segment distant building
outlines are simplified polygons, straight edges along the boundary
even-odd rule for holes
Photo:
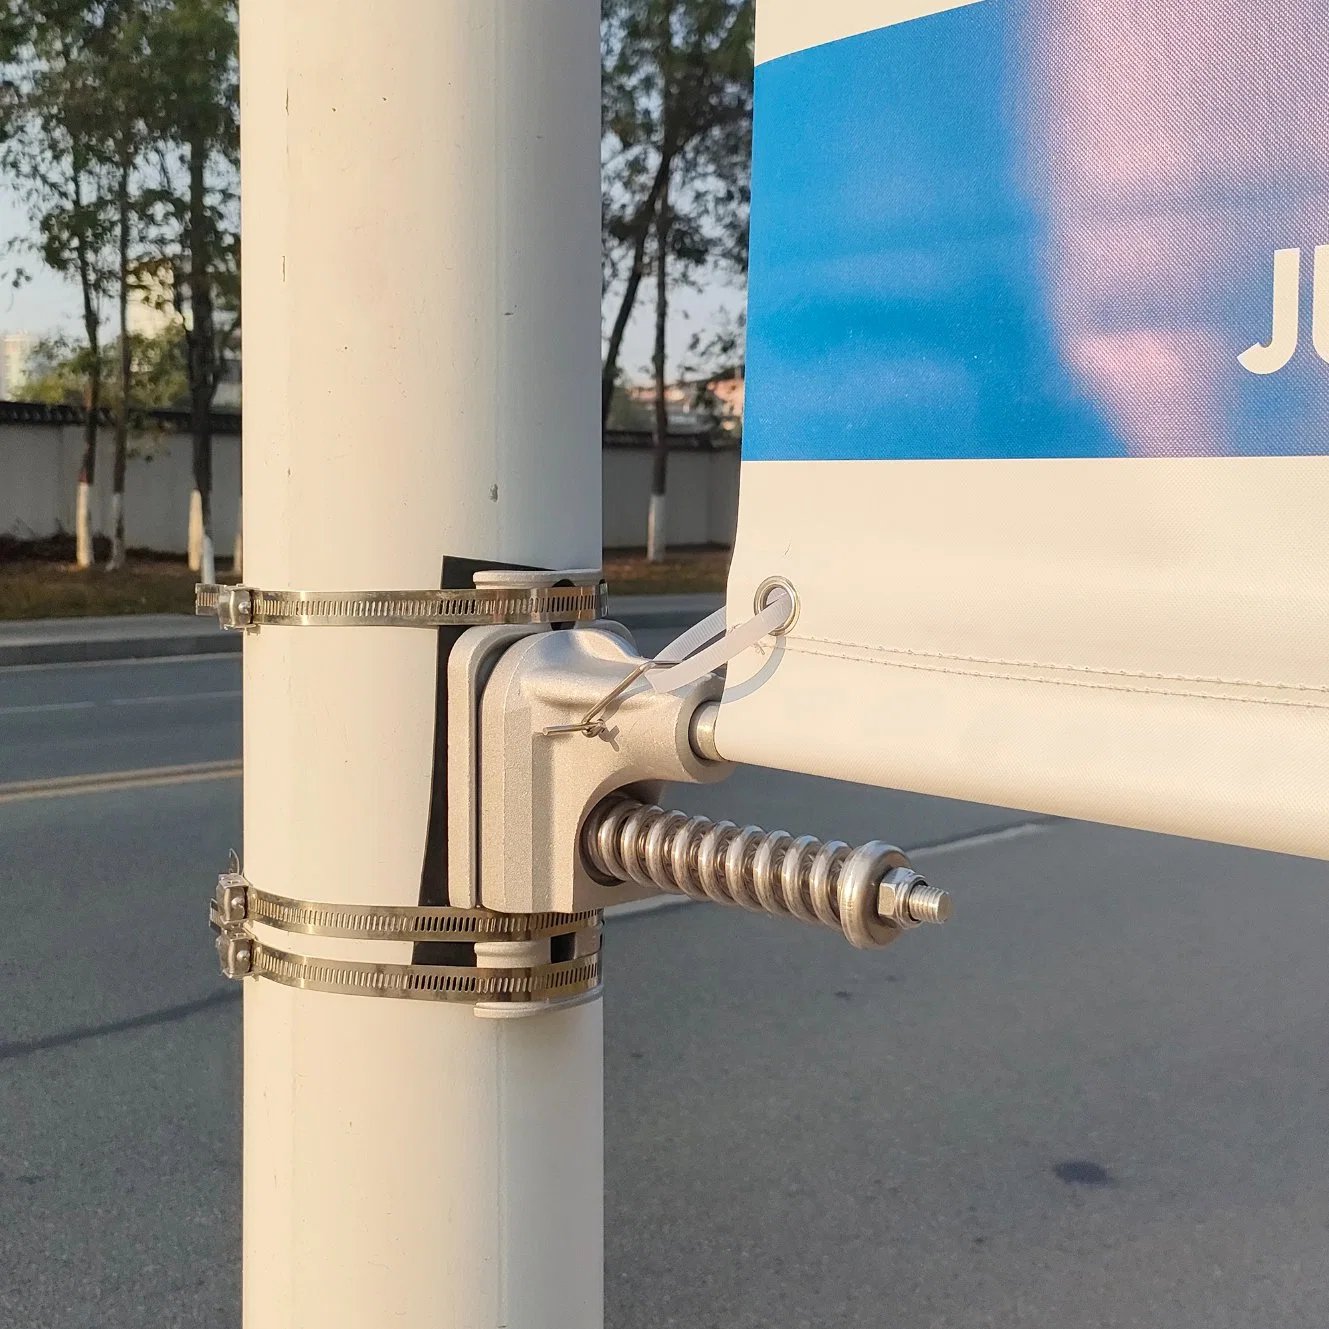
[[[127,321],[130,334],[154,340],[182,327],[192,327],[192,316],[185,284],[182,279],[182,291],[177,301],[176,269],[164,266],[151,271],[140,272],[129,300]],[[213,409],[220,412],[239,412],[242,404],[242,374],[238,338],[227,356],[213,401]]]
[[[685,380],[666,387],[666,404],[670,434],[680,435],[716,433],[736,438],[741,434],[745,394],[745,378],[741,369],[723,377],[706,380]],[[652,384],[630,384],[625,389],[625,396],[642,418],[633,422],[639,426],[649,428],[653,417],[655,390]]]
[[[722,427],[728,430],[732,424],[740,430],[745,406],[745,376],[741,370],[726,377],[714,380],[704,386],[716,403],[713,408],[720,419]]]
[[[666,410],[670,435],[704,434],[710,430],[712,421],[700,416],[694,409],[691,395],[684,384],[671,384],[666,387]],[[653,427],[655,400],[654,384],[626,384],[625,395],[632,407],[633,423],[646,430]]]
[[[239,412],[242,408],[242,364],[238,346],[227,358],[213,400],[213,410],[220,412]]]
[[[161,267],[153,271],[142,271],[137,274],[137,283],[130,291],[127,312],[128,331],[134,336],[152,339],[160,337],[178,325],[181,316],[174,303],[174,274],[170,267]]]
[[[21,331],[3,334],[0,338],[0,400],[14,400],[29,381],[34,367],[33,363],[38,340],[33,334]]]

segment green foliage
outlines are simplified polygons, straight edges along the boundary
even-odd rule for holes
[[[195,478],[206,508],[211,485],[210,441],[207,437],[207,412],[239,332],[240,312],[238,174],[239,140],[237,18],[234,0],[162,0],[153,29],[148,125],[159,148],[156,187],[148,195],[161,239],[159,270],[170,274],[169,284],[185,330],[186,363],[195,415]]]
[[[101,302],[111,285],[111,189],[106,170],[110,114],[107,61],[116,41],[111,30],[119,12],[117,6],[77,4],[67,0],[9,0],[0,58],[4,71],[3,102],[0,106],[0,169],[7,175],[34,222],[35,236],[16,238],[10,253],[27,251],[55,272],[79,280],[90,342],[95,342]],[[20,265],[13,275],[16,282],[26,281],[29,271]]]
[[[609,409],[623,334],[648,265],[665,263],[669,288],[696,281],[701,273],[746,272],[750,184],[754,0],[603,0],[602,53],[603,178],[602,220],[605,288],[623,281],[618,312],[608,344],[604,374],[603,408]]]
[[[239,153],[237,18],[234,0],[154,0],[149,36],[150,59],[144,70],[144,97],[149,105],[148,125],[157,143],[175,146],[201,142],[224,163],[235,166]]]
[[[54,405],[83,406],[92,352],[84,345],[76,345],[66,337],[54,337],[40,342],[34,350],[27,378],[14,394],[15,399]],[[103,363],[104,371],[110,373],[110,366]],[[103,362],[108,357],[102,352]]]
[[[206,234],[199,239],[227,259],[219,266],[218,280],[227,282],[232,271],[238,273],[238,185],[239,139],[237,23],[234,0],[155,0],[156,9],[149,33],[151,58],[144,71],[143,97],[151,149],[149,156],[150,181],[144,199],[159,228],[156,259],[178,275],[187,265],[191,224],[190,165],[196,153],[203,158]],[[238,308],[238,286],[235,298],[225,304]]]
[[[719,391],[720,385],[742,378],[745,372],[746,312],[721,319],[715,327],[693,334],[680,370],[681,379],[692,386],[691,409],[732,439],[742,439],[742,419],[734,414],[731,403],[722,398]]]
[[[0,167],[33,218],[33,234],[10,243],[11,277],[20,284],[31,276],[23,253],[81,284],[88,349],[86,370],[103,364],[97,346],[104,301],[122,285],[144,282],[178,302],[183,328],[189,327],[191,250],[207,250],[211,302],[232,312],[222,323],[222,338],[233,341],[238,323],[238,91],[236,17],[234,0],[5,0],[0,19]],[[122,219],[129,225],[130,248],[123,274],[118,252]],[[191,190],[190,164],[202,157],[203,191]],[[215,376],[225,356],[207,358]]]
[[[746,263],[746,208],[749,195],[753,70],[754,0],[604,0],[602,89],[610,241],[625,239],[663,161],[672,165],[675,194],[671,206],[687,237],[678,242],[684,255],[718,259],[743,269]]]
[[[130,334],[132,374],[129,413],[159,409],[185,409],[190,399],[183,329],[172,329],[156,338]],[[19,394],[21,400],[75,406],[85,403],[90,354],[86,346],[76,345],[66,338],[53,338],[39,343],[34,353],[35,373]],[[99,348],[104,389],[103,404],[118,412],[120,400],[117,370],[120,354],[119,340]]]
[[[651,413],[622,386],[616,386],[606,425],[610,429],[640,432],[649,430],[651,426]]]

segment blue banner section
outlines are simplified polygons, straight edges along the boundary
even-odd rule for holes
[[[975,4],[772,60],[757,69],[745,458],[751,460],[1329,454],[1329,5],[1319,0],[983,0]]]

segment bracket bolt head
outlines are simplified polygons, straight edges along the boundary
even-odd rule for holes
[[[253,627],[253,593],[250,588],[241,586],[219,588],[218,599],[218,617],[223,627],[229,629],[247,629]]]
[[[214,922],[221,926],[232,925],[244,921],[247,916],[247,882],[240,874],[228,873],[220,876],[214,903]]]
[[[241,979],[252,973],[253,961],[252,939],[243,931],[237,930],[233,932],[224,932],[219,935],[216,942],[222,973],[228,979]]]

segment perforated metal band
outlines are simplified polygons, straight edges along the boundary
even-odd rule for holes
[[[541,939],[597,925],[600,917],[594,910],[579,913],[499,914],[487,911],[423,906],[354,906],[311,903],[271,894],[229,875],[220,885],[242,885],[245,891],[244,919],[290,933],[343,939],[424,942],[444,940],[493,941],[525,941]],[[232,917],[218,922],[238,921]]]
[[[335,905],[302,901],[261,891],[248,882],[233,859],[233,871],[220,876],[210,912],[223,972],[232,979],[263,978],[294,988],[342,994],[492,1005],[547,1007],[583,998],[599,990],[602,921],[599,912],[515,914],[441,907]],[[291,953],[266,945],[253,934],[255,925],[316,937],[377,941],[418,942],[450,941],[486,947],[483,965],[412,965],[327,959]],[[567,940],[560,960],[534,964],[527,944],[555,937]],[[514,964],[505,968],[495,964],[506,944],[512,944]]]
[[[199,585],[196,589],[196,615],[216,615],[224,628],[244,630],[265,626],[376,626],[433,628],[451,626],[588,622],[604,617],[605,589],[602,582],[581,585],[483,588],[456,590],[324,592],[300,591],[271,591],[245,586]]]
[[[596,953],[569,961],[527,968],[487,969],[446,966],[399,965],[327,960],[282,952],[251,940],[250,974],[294,988],[347,995],[465,1003],[542,1003],[579,997],[595,991],[600,983],[600,954]]]

